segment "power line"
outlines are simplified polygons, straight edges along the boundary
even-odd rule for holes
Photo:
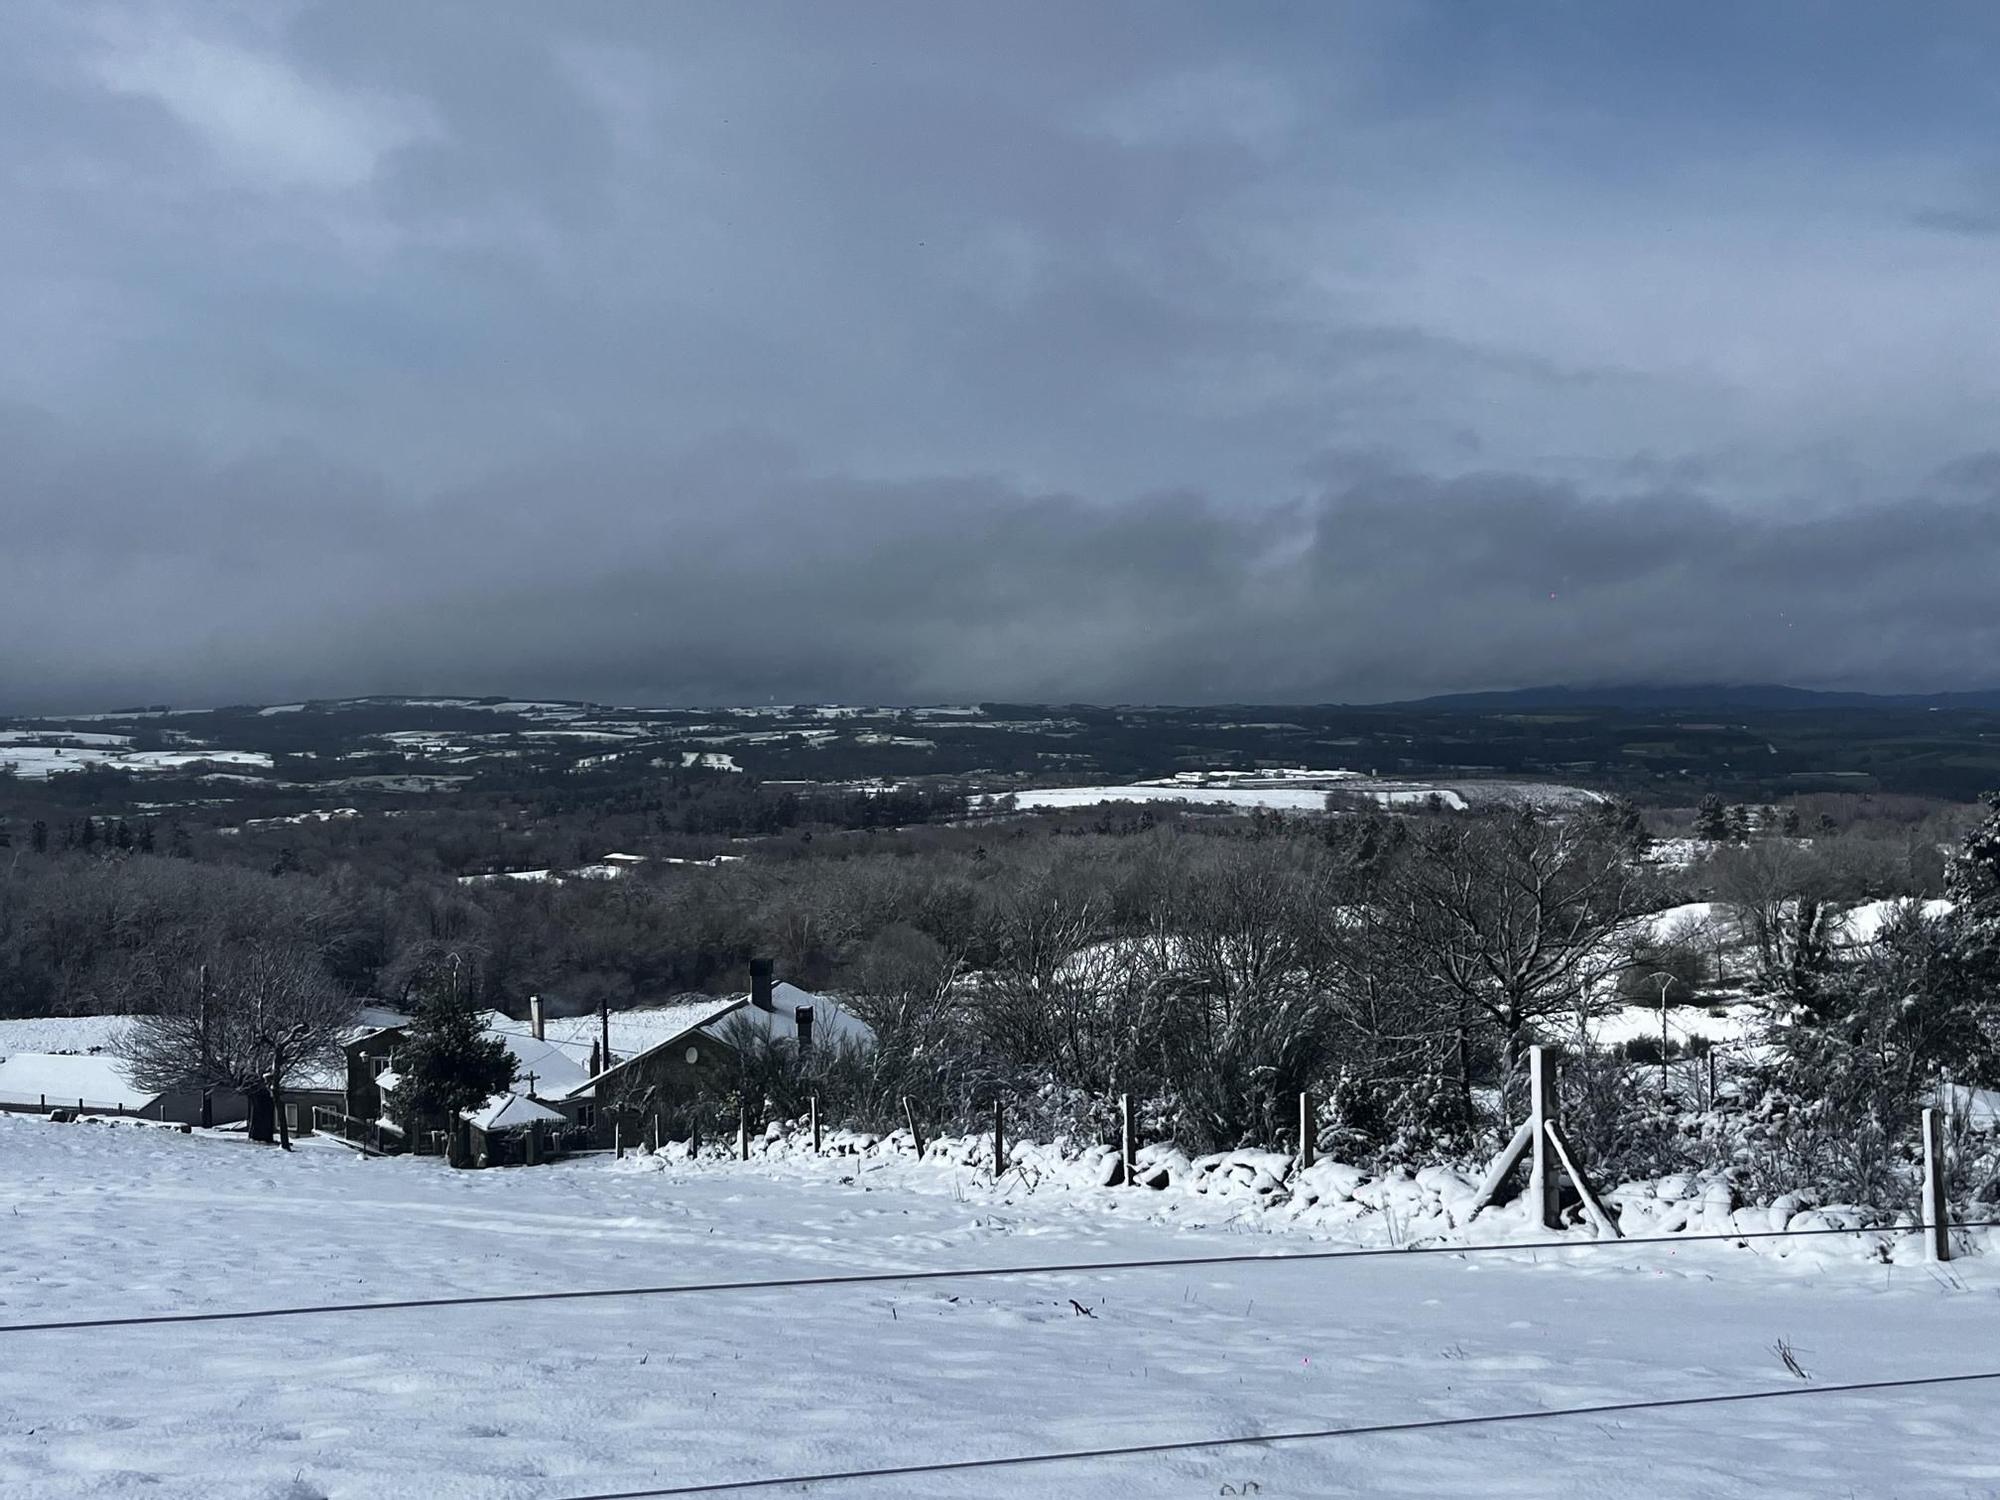
[[[956,1473],[1073,1462],[1458,1429],[1522,1422],[1602,1416],[1769,1400],[1901,1390],[2000,1380],[2000,1370],[1959,1374],[1793,1387],[1688,1397],[1646,1399],[1553,1409],[1541,1409],[1218,1438],[1196,1439],[759,1478],[569,1496],[562,1500],[661,1500],[672,1497],[736,1493],[796,1486]]]
[[[1521,1241],[1473,1245],[1436,1244],[1399,1247],[1353,1247],[1335,1250],[1228,1254],[1029,1265],[916,1269],[608,1288],[578,1288],[200,1312],[177,1312],[7,1324],[0,1324],[0,1334],[226,1322],[320,1315],[545,1302],[858,1286],[946,1280],[985,1279],[1202,1267],[1308,1263],[1421,1255],[1461,1255],[1800,1238],[1846,1234],[1918,1234],[1932,1225],[1866,1227],[1828,1226],[1796,1230],[1737,1231],[1614,1239]],[[2000,1228],[2000,1219],[1946,1225],[1946,1229]]]

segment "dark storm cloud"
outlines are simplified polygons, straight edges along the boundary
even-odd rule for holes
[[[0,692],[12,705],[76,705],[96,698],[263,699],[361,691],[555,692],[620,701],[1357,699],[1551,678],[1576,682],[1766,680],[1846,687],[1927,687],[1989,680],[2000,639],[1991,581],[2000,575],[2000,495],[1961,475],[1949,496],[1784,518],[1752,515],[1682,491],[1601,497],[1521,476],[1478,473],[1440,480],[1367,459],[1327,462],[1327,487],[1282,507],[1244,508],[1176,492],[1111,505],[984,480],[831,480],[744,440],[669,459],[637,449],[579,451],[421,503],[295,449],[205,470],[174,450],[105,452],[79,432],[53,436],[16,417],[0,427],[0,460],[16,476],[0,524],[34,541],[0,562],[0,625],[12,643]]]
[[[1878,687],[1991,681],[1995,347],[1990,78],[2000,24],[1985,7],[1937,6],[1921,25],[1870,6],[1509,7],[931,5],[91,4],[28,0],[0,52],[0,630],[0,706],[435,689],[646,697],[1353,698],[1525,681],[1755,677]]]

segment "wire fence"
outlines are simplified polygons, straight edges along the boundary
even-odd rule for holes
[[[1596,1417],[1757,1402],[1935,1388],[2000,1380],[2000,1370],[1778,1388],[1683,1397],[1640,1399],[1561,1408],[1548,1408],[1225,1437],[1178,1440],[778,1476],[564,1496],[559,1500],[662,1500],[666,1497],[708,1495],[925,1476],[936,1476],[1065,1463],[1247,1448],[1267,1448],[1290,1444],[1493,1427],[1507,1424]]]
[[[1919,1222],[1876,1226],[1818,1226],[1793,1230],[1735,1230],[1621,1238],[1577,1238],[1391,1246],[1354,1246],[1330,1249],[994,1266],[905,1268],[896,1270],[604,1288],[576,1288],[194,1312],[173,1312],[0,1324],[0,1335],[153,1326],[201,1324],[330,1315],[627,1298],[648,1298],[981,1279],[1100,1274],[1201,1267],[1256,1267],[1431,1255],[1456,1256],[1798,1239],[1844,1235],[1906,1236],[1927,1233],[1937,1225]],[[2000,1228],[2000,1219],[1943,1222],[1947,1232]]]

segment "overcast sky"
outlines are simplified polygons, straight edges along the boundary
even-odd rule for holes
[[[1990,5],[1231,3],[601,3],[12,0],[0,72],[0,710],[408,691],[526,693],[656,702],[823,699],[1356,700],[1543,682],[1768,681],[1871,689],[1994,686],[2000,673],[2000,10]]]

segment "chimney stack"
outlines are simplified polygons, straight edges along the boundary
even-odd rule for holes
[[[538,994],[530,997],[530,1016],[531,1032],[536,1041],[545,1041],[545,1013],[542,999]]]
[[[774,1011],[773,990],[773,961],[767,958],[754,958],[750,960],[751,992],[751,1002],[754,1008],[768,1013]]]

